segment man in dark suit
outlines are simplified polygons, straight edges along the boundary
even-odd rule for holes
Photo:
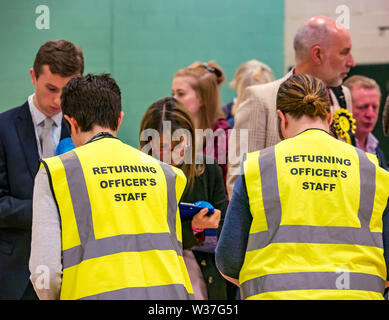
[[[61,139],[70,136],[63,120],[60,106],[62,89],[71,78],[83,75],[84,65],[83,53],[80,48],[72,43],[64,40],[54,40],[47,42],[41,46],[36,56],[33,68],[29,71],[35,91],[22,106],[17,107],[0,114],[0,299],[37,299],[29,278],[30,274],[28,266],[31,244],[32,200],[34,179],[37,172],[40,158],[55,155],[55,149]]]

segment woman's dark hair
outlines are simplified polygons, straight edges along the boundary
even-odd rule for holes
[[[330,112],[330,103],[328,91],[324,83],[320,80],[309,74],[299,74],[297,75],[293,75],[281,84],[277,96],[277,109],[284,113],[288,113],[294,118],[298,119],[305,115],[314,118],[319,117],[323,120],[325,120]]]
[[[152,129],[156,130],[159,134],[160,137],[164,129],[163,122],[168,121],[171,132],[168,132],[172,135],[177,130],[184,129],[189,134],[188,141],[190,141],[190,157],[189,161],[185,161],[178,165],[179,168],[183,170],[187,177],[189,186],[192,187],[193,185],[194,178],[202,174],[204,170],[204,165],[196,165],[195,157],[196,157],[194,138],[195,134],[195,127],[189,111],[185,106],[173,97],[166,97],[158,100],[151,105],[146,111],[141,121],[139,137],[140,148],[142,149],[151,141],[147,139],[146,140],[147,130]],[[149,150],[149,156],[153,153]]]
[[[61,106],[63,114],[75,119],[83,132],[90,131],[96,125],[116,131],[121,112],[121,93],[120,89],[113,78],[108,74],[97,75],[89,74],[84,77],[80,77],[72,78],[65,86],[62,91],[61,100]]]

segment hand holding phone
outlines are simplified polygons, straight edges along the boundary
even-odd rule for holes
[[[221,211],[217,209],[214,209],[214,213],[210,215],[207,215],[207,208],[204,208],[192,217],[192,228],[210,230],[214,229],[215,231],[219,226],[219,224],[221,215]]]

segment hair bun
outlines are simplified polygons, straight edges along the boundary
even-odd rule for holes
[[[298,119],[305,115],[314,118],[319,116],[322,120],[326,120],[328,115],[331,110],[329,97],[327,89],[324,83],[320,80],[308,74],[296,74],[298,75],[293,75],[281,84],[277,96],[277,109],[285,113],[290,113],[292,117]]]
[[[315,117],[323,113],[324,106],[323,105],[320,100],[316,95],[312,94],[307,94],[303,99],[303,103],[307,104],[306,105],[305,110],[305,114],[306,114],[312,117]]]
[[[315,102],[317,98],[316,96],[312,94],[310,94],[306,95],[303,99],[303,103],[309,104],[313,104]]]

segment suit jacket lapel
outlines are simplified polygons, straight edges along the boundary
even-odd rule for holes
[[[28,101],[21,107],[19,115],[15,119],[15,125],[21,146],[25,156],[26,162],[32,177],[35,177],[39,164],[39,155],[33,123],[31,115],[29,108]]]
[[[64,119],[62,119],[61,128],[61,132],[60,141],[65,138],[70,137],[69,131],[68,130]]]

